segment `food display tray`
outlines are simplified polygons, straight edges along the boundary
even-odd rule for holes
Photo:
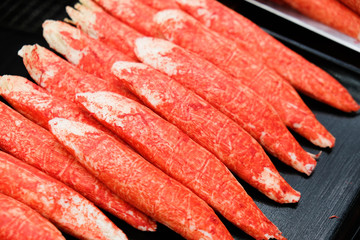
[[[268,199],[240,179],[239,181],[253,198],[257,205],[272,222],[279,227],[285,237],[292,240],[334,239],[339,240],[360,239],[360,113],[344,113],[302,95],[305,102],[314,113],[319,121],[336,137],[336,143],[334,149],[319,149],[295,133],[294,135],[306,151],[315,154],[321,152],[316,169],[310,177],[301,174],[272,157],[271,158],[282,176],[289,182],[292,187],[301,192],[302,196],[300,202],[296,204],[282,205]],[[220,1],[247,17],[292,49],[304,57],[329,73],[345,86],[358,103],[360,103],[360,54],[353,50],[274,14],[247,1],[224,0]],[[36,0],[32,1],[14,1],[7,0],[0,2],[0,34],[1,38],[0,51],[1,55],[0,66],[0,75],[18,75],[30,78],[17,52],[23,45],[37,43],[43,46],[49,47],[42,36],[41,23],[46,19],[64,19],[65,15],[65,5],[72,5],[77,1],[57,1],[53,0],[45,1]],[[125,232],[130,240],[184,239],[160,223],[156,232],[141,232],[108,214],[111,219]],[[219,216],[236,240],[251,238],[225,219]],[[75,239],[65,233],[66,239]]]

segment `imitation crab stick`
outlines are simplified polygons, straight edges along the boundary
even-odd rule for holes
[[[22,116],[22,115],[8,107],[4,103],[0,103],[0,148],[18,158],[50,175],[74,189],[103,209],[124,220],[136,228],[143,230],[154,231],[156,227],[155,223],[138,210],[115,195],[104,185],[92,175],[75,160],[54,137],[54,136],[43,128]]]
[[[170,42],[161,39],[151,38],[150,37],[137,39],[135,51],[140,60],[171,77],[187,88],[190,89],[210,103],[236,122],[248,132],[272,154],[277,157],[282,161],[300,171],[309,175],[316,163],[301,147],[296,140],[288,130],[271,106],[264,100],[250,89],[243,85],[232,81],[232,78],[209,62],[201,58]]]
[[[89,115],[89,114],[81,109],[76,103],[57,97],[51,95],[44,89],[23,77],[17,76],[5,75],[0,78],[0,95],[13,107],[22,114],[48,130],[48,121],[53,118],[58,117],[84,122],[93,126],[112,135],[114,134],[103,126]]]
[[[280,0],[298,11],[307,16],[332,27],[343,33],[348,35],[360,41],[360,16],[359,16],[348,8],[336,0]]]
[[[265,238],[266,234],[275,237],[281,234],[277,228],[265,217],[242,187],[226,167],[212,154],[197,144],[179,129],[139,103],[110,92],[98,92],[77,94],[77,100],[99,120],[121,136],[143,156],[166,173],[190,189],[226,218],[255,238]],[[265,167],[264,181],[280,183],[276,178],[275,182],[271,173],[266,171],[267,167]],[[297,201],[300,196],[296,194]]]
[[[75,9],[70,7],[66,7],[66,10],[71,19],[71,22],[83,31],[89,36],[93,38],[97,39],[106,44],[124,53],[130,57],[136,60],[136,57],[133,52],[134,44],[135,39],[143,36],[143,35],[117,19],[112,16],[106,12],[100,7],[90,0],[80,0],[81,4],[79,3],[75,5]]]
[[[134,28],[141,33],[145,35],[150,36],[154,30],[154,26],[152,21],[150,20],[157,11],[157,10],[149,6],[144,4],[141,0],[93,0],[97,3],[108,12],[115,17],[130,26]]]
[[[37,212],[28,206],[10,197],[0,193],[0,239],[5,240],[66,240],[61,233],[53,224],[43,217]],[[5,154],[0,152],[0,156],[5,155]]]
[[[212,31],[193,18],[182,11],[174,9],[160,11],[154,17],[157,28],[165,38],[191,51],[196,53],[216,65],[223,70],[234,76],[233,81],[242,83],[252,89],[267,100],[276,110],[280,117],[286,125],[306,138],[316,145],[323,147],[333,147],[335,139],[315,117],[311,110],[307,107],[293,87],[279,75],[274,71],[268,68],[258,60],[249,54],[247,50],[243,49],[234,42]]]
[[[356,0],[340,0],[340,2],[341,2],[351,9],[355,12],[360,15],[360,1]]]
[[[274,200],[284,203],[287,202],[297,202],[300,196],[297,192],[290,188],[280,176],[258,143],[236,123],[216,109],[207,102],[194,93],[163,74],[145,65],[137,63],[121,62],[114,64],[113,71],[118,78],[129,83],[131,90],[146,104],[169,121],[176,125],[185,132],[198,143],[206,148],[220,159],[233,171],[246,181]],[[294,156],[292,164],[296,169],[309,175],[316,165],[316,161],[309,157],[310,161],[299,161]],[[264,181],[265,175],[274,177],[273,181]]]
[[[124,145],[116,141],[110,136],[86,124],[59,118],[55,118],[49,122],[52,133],[73,153],[84,166],[117,194],[157,221],[162,223],[188,239],[202,239],[206,240],[215,239],[232,239],[230,234],[211,208],[191,191],[175,180],[148,162],[139,155]]]
[[[23,62],[28,72],[34,81],[38,83],[42,87],[55,96],[61,97],[74,102],[75,92],[100,91],[111,91],[119,94],[123,94],[123,88],[113,81],[108,81],[83,71],[68,62],[54,53],[47,49],[38,45],[24,45],[19,52],[19,55],[23,58]]]
[[[95,39],[89,37],[78,29],[66,23],[60,21],[46,20],[43,24],[43,35],[50,47],[54,49],[65,57],[70,62],[84,71],[97,76],[111,82],[116,80],[111,73],[110,70],[113,63],[120,60],[129,61],[136,61],[123,53],[116,50]],[[134,96],[118,81],[119,89],[122,89],[122,95],[135,99]]]
[[[215,0],[177,0],[182,9],[187,12],[208,27],[213,30],[236,42],[258,58],[264,61],[268,67],[273,69],[292,84],[292,86],[303,93],[343,111],[349,112],[358,110],[359,106],[344,87],[335,79],[327,73],[288,48],[264,31],[253,22]]]
[[[67,186],[35,168],[7,154],[0,152],[0,192],[13,198],[27,205],[37,211],[46,218],[47,218],[61,229],[81,239],[126,240],[127,238],[123,232],[118,228],[98,209],[89,201],[81,195]]]

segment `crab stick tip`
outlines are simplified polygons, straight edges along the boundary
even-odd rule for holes
[[[91,37],[95,39],[96,39],[100,38],[98,37],[99,33],[91,26],[96,25],[96,14],[80,4],[76,4],[78,5],[75,5],[75,9],[71,7],[67,6],[66,9],[67,14],[70,16],[71,20],[69,20],[71,24],[75,25],[79,24],[79,26],[78,27],[88,34]]]
[[[2,75],[4,76],[0,77],[0,93],[3,93],[13,91],[26,91],[30,89],[31,88],[27,88],[26,81],[26,79],[22,77],[16,76],[6,75]],[[16,86],[22,86],[21,89]]]
[[[334,147],[335,143],[335,139],[331,134],[327,134],[327,136],[325,136],[318,134],[318,137],[315,139],[311,139],[311,142],[315,145],[324,148],[330,148]]]
[[[48,43],[51,48],[56,50],[59,53],[64,56],[72,63],[76,65],[80,62],[83,56],[81,51],[74,48],[80,48],[76,44],[75,40],[79,40],[82,36],[82,34],[80,30],[66,23],[59,21],[50,20],[46,20],[43,24],[43,36]]]
[[[66,45],[67,47],[66,41],[62,40],[60,32],[59,34],[60,27],[61,29],[60,22],[52,20],[46,20],[43,24],[43,36],[48,43],[51,48],[55,49],[61,54],[65,55],[67,50]]]
[[[309,176],[310,176],[315,168],[316,165],[312,164],[309,164],[305,165],[306,172],[304,173],[307,174]]]
[[[74,8],[70,6],[66,6],[65,9],[68,15],[72,18],[77,18],[79,17],[79,13],[78,9],[83,5],[77,4],[76,5],[75,3]]]
[[[65,21],[66,22],[73,24],[77,24],[75,23],[81,20],[79,9],[80,8],[76,6],[80,5],[81,6],[80,4],[75,4],[74,8],[70,6],[66,6],[65,8],[66,12],[70,17],[71,19],[66,18]]]
[[[284,196],[284,203],[295,203],[299,202],[299,201],[301,197],[301,193],[297,191],[294,190],[294,192],[289,193]]]
[[[37,45],[39,44],[34,44],[32,45],[23,45],[19,51],[18,52],[18,56],[22,57],[23,59],[26,54],[30,54],[33,50],[41,46]]]
[[[24,45],[18,52],[17,54],[19,54],[17,55],[23,58],[25,54],[26,51],[27,53],[27,50],[25,49],[27,49],[29,45]]]

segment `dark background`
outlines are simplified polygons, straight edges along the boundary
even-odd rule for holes
[[[245,188],[268,218],[275,223],[288,239],[345,239],[360,239],[360,119],[359,114],[351,114],[343,113],[302,95],[305,102],[316,115],[318,119],[336,138],[336,145],[332,150],[316,148],[301,137],[294,133],[301,145],[309,152],[316,153],[323,149],[316,169],[312,176],[307,177],[293,170],[276,159],[271,158],[281,174],[294,188],[302,193],[302,198],[298,204],[280,205],[268,199],[239,179]],[[338,79],[360,104],[360,54],[324,38],[314,33],[286,21],[254,6],[244,1],[224,0],[222,2],[249,18],[276,37],[288,46]],[[48,47],[42,36],[41,24],[46,19],[63,19],[66,15],[64,5],[72,5],[77,1],[67,0],[60,1],[50,0],[15,1],[5,0],[0,3],[0,51],[1,55],[0,66],[0,75],[8,74],[19,75],[30,78],[17,54],[22,45],[38,43],[43,46]],[[157,233],[145,233],[134,229],[125,223],[109,216],[127,234],[129,239],[183,239],[178,235],[160,224]],[[247,235],[226,220],[221,218],[235,239],[250,239]],[[333,214],[338,217],[330,219]],[[73,238],[66,235],[67,239]]]

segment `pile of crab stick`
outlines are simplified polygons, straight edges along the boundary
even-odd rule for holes
[[[221,215],[234,225],[255,239],[286,239],[274,223],[264,215],[236,178],[241,179],[273,201],[282,204],[298,203],[302,194],[291,187],[280,174],[268,155],[270,154],[302,174],[310,176],[316,168],[316,156],[305,151],[289,130],[293,130],[317,147],[332,148],[335,144],[335,138],[316,118],[300,97],[298,91],[344,112],[357,112],[359,106],[344,87],[334,78],[273,38],[243,16],[214,0],[82,0],[74,6],[65,7],[69,17],[63,21],[47,20],[43,23],[43,36],[54,52],[37,44],[23,46],[18,53],[32,79],[11,75],[0,75],[0,95],[7,103],[0,102],[0,239],[64,239],[62,231],[80,239],[126,240],[126,234],[101,211],[105,211],[141,231],[156,231],[159,222],[188,240],[224,240],[233,238],[217,214]]]

